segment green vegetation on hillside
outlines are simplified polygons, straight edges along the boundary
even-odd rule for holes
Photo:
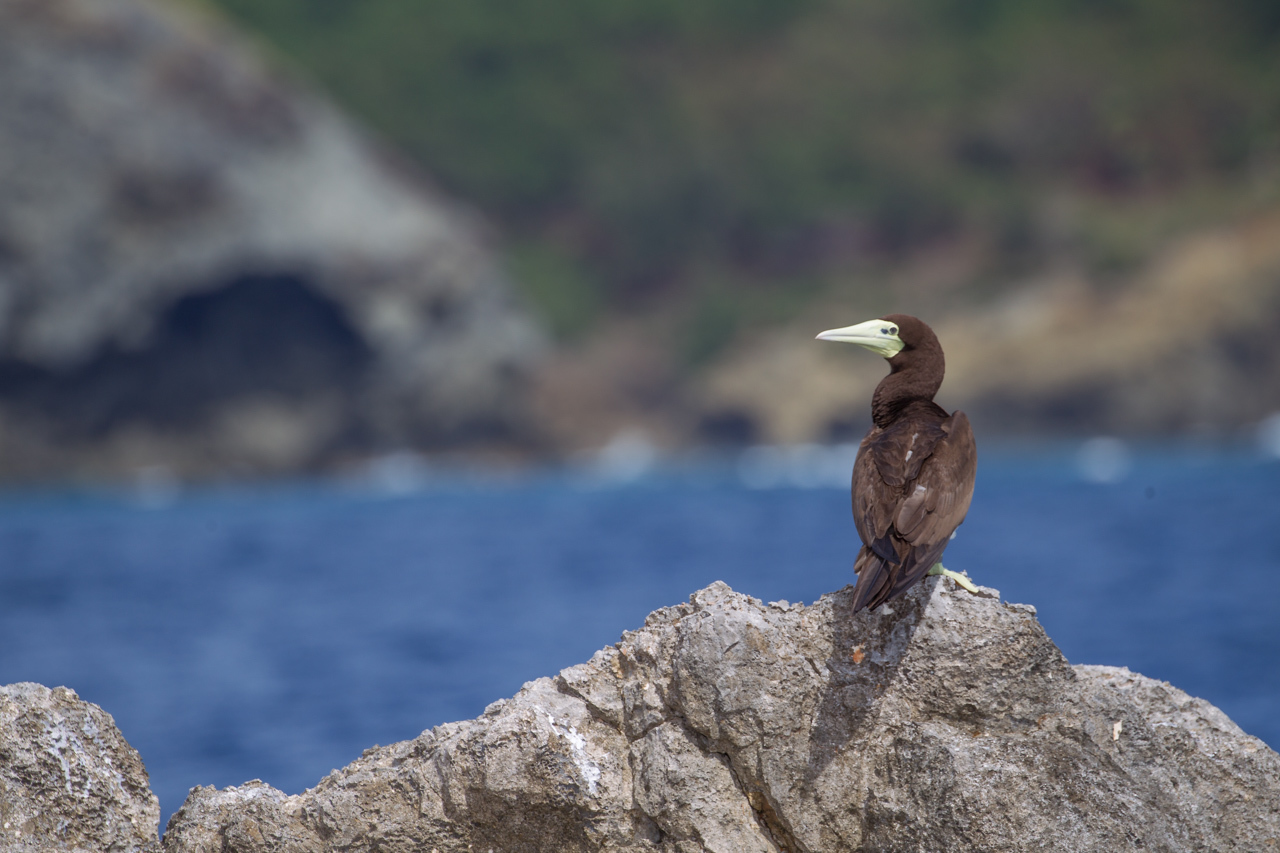
[[[1194,206],[1208,184],[1248,185],[1251,173],[1280,163],[1280,3],[1269,0],[705,0],[208,0],[250,29],[417,160],[451,192],[472,201],[500,223],[512,248],[513,266],[558,333],[570,337],[590,327],[599,311],[645,309],[659,300],[683,307],[690,331],[689,359],[703,360],[764,306],[786,310],[780,291],[810,292],[821,281],[963,235],[985,246],[988,280],[1067,250],[1104,269],[1132,263],[1145,238],[1119,221],[1063,236],[1043,200],[1065,195],[1101,210],[1157,198]]]

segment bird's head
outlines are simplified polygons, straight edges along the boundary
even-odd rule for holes
[[[876,319],[850,326],[823,331],[817,335],[815,339],[856,344],[874,352],[888,359],[893,357],[903,350],[907,345],[901,336],[903,329],[897,320],[905,315],[888,315],[884,318]]]
[[[881,318],[852,326],[825,331],[817,335],[818,339],[854,343],[885,357],[889,364],[890,372],[878,385],[872,399],[873,422],[882,427],[891,422],[906,405],[915,400],[932,400],[941,387],[945,371],[945,359],[936,335],[923,321],[909,315],[890,314]]]
[[[941,349],[935,335],[928,325],[913,316],[902,314],[889,314],[881,318],[846,327],[822,331],[815,339],[857,344],[890,360],[895,369],[901,368],[923,356],[928,359],[941,356]]]

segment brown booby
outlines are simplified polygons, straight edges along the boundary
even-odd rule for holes
[[[965,576],[942,568],[940,561],[946,547],[966,515],[975,485],[976,447],[968,418],[960,411],[949,414],[933,401],[944,377],[944,354],[935,333],[922,321],[909,315],[891,314],[879,319],[820,333],[816,339],[858,344],[888,359],[891,372],[879,383],[872,398],[872,426],[860,444],[852,474],[852,505],[856,528],[863,543],[854,567],[858,577],[854,595],[854,613],[866,607],[874,608],[900,595],[927,575],[938,574],[950,577],[972,592],[978,591]]]

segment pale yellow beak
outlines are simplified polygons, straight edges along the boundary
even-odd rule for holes
[[[898,335],[898,328],[896,324],[885,320],[877,319],[855,325],[821,332],[815,338],[819,340],[836,341],[856,344],[872,351],[886,358],[891,358],[902,350],[905,345]]]

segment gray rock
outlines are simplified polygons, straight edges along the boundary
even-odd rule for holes
[[[124,740],[110,715],[95,705],[80,700],[73,691],[63,687],[52,689],[27,682],[0,687],[0,851],[111,851],[117,853],[158,853],[159,805],[137,752]]]
[[[181,473],[294,471],[355,453],[520,437],[524,376],[541,347],[539,334],[513,297],[472,215],[446,200],[317,97],[271,71],[228,29],[178,6],[147,0],[0,0],[0,476],[127,472],[159,465]]]
[[[231,789],[196,788],[170,822],[163,840],[167,853],[219,850],[252,851],[772,851],[1271,850],[1280,842],[1280,756],[1233,725],[1219,710],[1170,686],[1114,667],[1070,666],[1036,621],[1033,608],[1002,603],[993,589],[973,596],[934,578],[874,613],[850,613],[851,587],[809,606],[762,603],[716,583],[692,596],[690,603],[663,609],[588,662],[527,684],[514,698],[494,703],[476,720],[439,726],[410,741],[376,748],[300,795],[287,796],[258,781]]]

